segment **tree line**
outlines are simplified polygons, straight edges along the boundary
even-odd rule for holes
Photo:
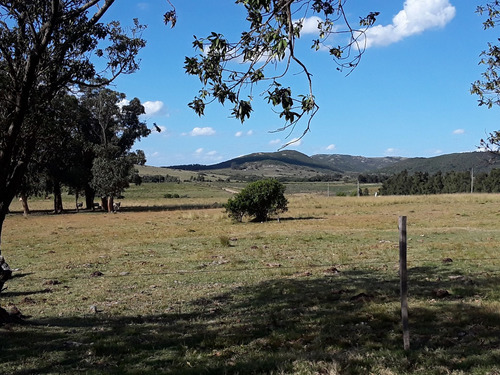
[[[492,169],[489,173],[483,172],[474,175],[473,171],[453,172],[430,174],[426,172],[417,172],[411,175],[405,170],[388,178],[384,181],[380,190],[380,195],[411,195],[434,194],[443,194],[477,192],[482,193],[496,193],[500,192],[500,169]]]

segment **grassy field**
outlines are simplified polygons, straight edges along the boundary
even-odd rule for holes
[[[278,221],[233,224],[215,203],[225,202],[231,194],[214,185],[176,184],[153,184],[133,188],[125,194],[120,213],[84,212],[59,215],[36,212],[25,219],[15,201],[4,226],[2,251],[16,274],[0,297],[0,304],[7,309],[14,305],[27,317],[23,323],[0,326],[0,374],[462,374],[500,374],[500,195],[454,195],[407,197],[338,197],[302,193],[289,195],[289,211]],[[400,325],[397,222],[400,215],[408,216],[408,254],[411,351],[404,352]],[[51,201],[32,201],[31,208],[50,211]],[[165,199],[165,193],[177,193],[181,198]]]

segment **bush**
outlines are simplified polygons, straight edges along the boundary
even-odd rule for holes
[[[226,210],[229,214],[229,216],[240,222],[246,214],[247,215],[254,218],[255,221],[267,221],[270,215],[287,211],[287,206],[288,202],[284,195],[285,187],[282,183],[274,179],[269,179],[265,180],[261,180],[251,183],[238,194],[229,200],[225,206]]]

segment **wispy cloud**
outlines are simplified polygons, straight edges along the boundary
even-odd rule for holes
[[[335,144],[331,144],[327,146],[326,149],[326,150],[331,151],[335,149],[336,147],[336,145]]]
[[[191,136],[211,136],[215,134],[216,132],[213,128],[209,127],[205,127],[201,128],[200,127],[196,127],[188,134]]]
[[[449,0],[406,0],[402,9],[393,19],[391,24],[385,26],[379,25],[373,27],[367,30],[366,35],[367,46],[385,46],[402,40],[407,37],[421,33],[429,29],[438,28],[442,28],[452,20],[456,13],[455,7],[450,4]]]
[[[253,134],[253,130],[250,130],[245,133],[243,131],[239,131],[235,133],[235,137],[241,137],[245,135],[248,136],[252,136]]]
[[[281,143],[282,142],[281,139],[274,139],[276,140],[272,140],[268,143],[271,145],[276,145]]]
[[[394,148],[387,148],[384,153],[387,156],[393,156],[397,154],[398,153],[398,149]]]
[[[292,139],[289,143],[289,147],[297,147],[302,145],[302,138],[296,138]]]
[[[200,162],[207,163],[211,163],[220,162],[223,158],[218,152],[214,150],[206,152],[203,148],[199,148],[195,150],[195,156]]]
[[[465,134],[465,130],[463,129],[457,129],[453,131],[453,134],[458,135]]]

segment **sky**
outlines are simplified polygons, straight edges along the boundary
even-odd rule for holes
[[[371,157],[395,156],[408,157],[429,157],[458,152],[476,151],[480,142],[488,133],[498,129],[499,108],[478,107],[478,97],[470,94],[471,84],[480,78],[485,66],[479,65],[481,51],[486,50],[488,42],[495,42],[499,36],[495,29],[483,30],[484,17],[475,12],[481,1],[448,0],[362,0],[346,2],[345,10],[352,23],[357,24],[360,17],[375,11],[380,13],[374,26],[367,34],[367,48],[358,66],[350,73],[339,70],[326,50],[312,51],[310,47],[314,36],[316,19],[307,20],[297,47],[298,56],[313,74],[313,91],[320,108],[311,125],[311,131],[299,141],[285,148],[299,151],[309,156],[317,154],[344,154]],[[259,86],[254,99],[254,113],[242,124],[231,116],[231,107],[213,103],[208,106],[203,117],[198,117],[188,105],[202,87],[197,77],[189,76],[183,70],[185,57],[198,54],[192,47],[193,35],[204,37],[215,31],[236,38],[248,27],[243,7],[232,0],[171,0],[176,9],[178,19],[174,29],[163,25],[163,14],[170,9],[166,0],[118,0],[109,11],[106,18],[119,20],[124,26],[131,25],[133,17],[148,26],[143,35],[148,45],[140,52],[141,70],[115,80],[113,89],[125,93],[128,99],[139,98],[147,111],[142,118],[153,129],[153,122],[162,129],[137,142],[133,148],[145,151],[148,166],[168,166],[186,164],[213,164],[255,152],[273,152],[302,134],[304,124],[298,125],[294,132],[275,132],[284,125],[263,99],[266,86]],[[290,70],[286,83],[298,89],[304,88],[305,78],[296,66]]]

